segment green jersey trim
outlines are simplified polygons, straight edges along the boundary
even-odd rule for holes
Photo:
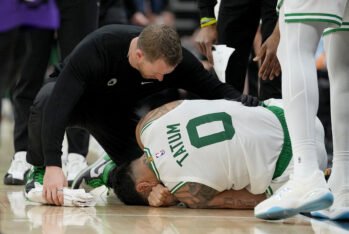
[[[341,26],[338,28],[329,28],[325,29],[324,34],[323,32],[323,36],[327,36],[326,35],[340,31],[349,31],[349,22],[342,22]]]
[[[186,182],[182,182],[184,181],[180,182],[176,185],[170,190],[171,194],[174,194],[175,193],[182,187],[186,184]]]
[[[342,23],[342,17],[338,16],[338,15],[323,13],[285,13],[285,21],[286,23],[305,22],[326,22],[334,24],[340,26]]]
[[[288,130],[285,118],[284,111],[280,107],[274,106],[267,106],[266,108],[272,112],[273,112],[280,122],[284,133],[284,143],[276,164],[275,170],[272,179],[274,179],[282,175],[283,173],[286,169],[292,157],[292,152],[291,141]]]
[[[145,130],[157,119],[153,119],[155,120],[152,120],[143,125],[143,129],[142,127],[140,135],[142,135]]]
[[[309,17],[326,18],[336,18],[340,20],[341,21],[342,21],[342,17],[339,16],[334,14],[322,13],[285,13],[285,18],[300,17],[304,17],[302,16]]]
[[[341,23],[337,21],[332,20],[322,19],[307,18],[304,18],[300,19],[286,19],[285,22],[288,23],[295,23],[312,22],[325,22],[335,24],[339,26],[340,24],[341,26]]]
[[[284,0],[279,0],[276,7],[277,12],[278,14],[284,2]]]
[[[149,148],[144,148],[144,152],[147,159],[149,168],[153,171],[157,178],[157,179],[161,181],[159,172],[158,171],[154,162],[154,160],[152,156]]]
[[[269,186],[266,191],[265,193],[267,197],[268,198],[272,196],[273,195],[273,191],[271,187]]]

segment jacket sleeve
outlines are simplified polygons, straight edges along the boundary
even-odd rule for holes
[[[177,66],[174,72],[165,77],[164,81],[170,83],[169,87],[181,88],[194,93],[198,95],[202,98],[209,99],[219,99],[223,98],[228,99],[235,99],[241,96],[241,93],[232,86],[228,84],[222,82],[205,69],[199,60],[190,52],[183,48],[183,59],[181,63]]]
[[[203,17],[209,17],[216,18],[214,12],[214,8],[217,3],[217,1],[215,0],[198,0],[198,6],[201,19]]]

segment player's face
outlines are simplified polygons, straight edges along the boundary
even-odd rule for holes
[[[150,62],[144,58],[145,59],[140,60],[139,65],[139,71],[144,78],[147,79],[155,79],[159,81],[162,81],[164,77],[164,75],[171,73],[174,69],[174,67],[168,65],[161,59],[159,59],[154,62]]]

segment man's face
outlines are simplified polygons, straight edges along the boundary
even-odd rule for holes
[[[162,59],[159,59],[154,62],[149,62],[144,56],[143,58],[139,60],[139,71],[144,78],[147,79],[155,79],[159,81],[163,81],[164,75],[171,73],[174,69],[175,67],[167,65]]]

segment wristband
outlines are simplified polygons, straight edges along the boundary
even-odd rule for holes
[[[201,28],[203,28],[211,25],[217,23],[217,20],[215,18],[203,17],[202,19],[201,17],[200,24]]]

